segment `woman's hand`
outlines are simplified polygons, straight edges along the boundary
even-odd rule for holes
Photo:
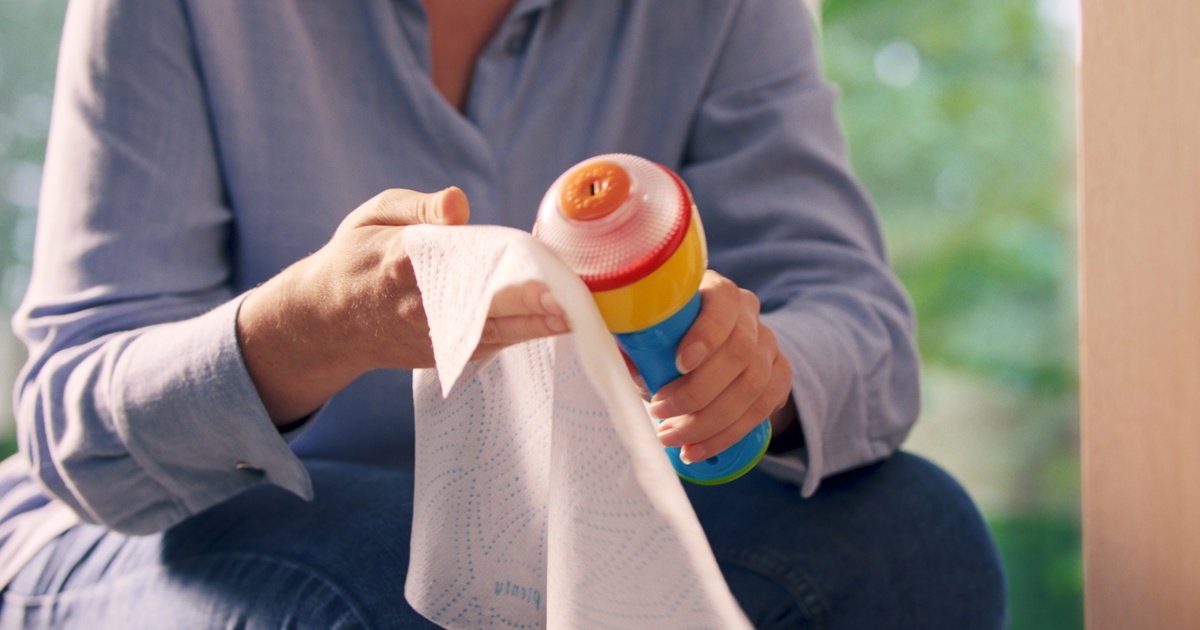
[[[429,195],[407,190],[387,190],[363,204],[345,218],[329,242],[318,251],[281,272],[247,296],[238,314],[238,336],[247,368],[272,419],[280,426],[309,414],[360,375],[376,368],[416,369],[434,365],[425,311],[411,262],[402,242],[403,227],[415,224],[464,225],[469,217],[469,205],[461,189],[451,188]],[[476,356],[494,353],[510,344],[567,331],[562,310],[542,283],[529,283],[498,292],[491,306]]]
[[[698,317],[679,345],[676,364],[683,376],[660,389],[651,401],[650,413],[663,421],[658,428],[659,439],[666,447],[682,447],[681,458],[686,463],[701,461],[732,446],[770,415],[774,434],[779,435],[795,421],[796,411],[789,399],[792,376],[790,363],[779,350],[774,333],[760,321],[760,305],[755,295],[713,271],[707,271],[700,286],[702,305]]]

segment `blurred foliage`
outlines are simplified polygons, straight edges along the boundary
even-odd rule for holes
[[[1005,558],[1011,607],[1010,614],[1010,627],[1016,630],[1062,630],[1084,627],[1081,591],[1083,582],[1082,563],[1078,523],[1068,517],[1041,514],[998,519],[990,523],[992,531]]]
[[[925,361],[979,372],[1029,394],[1074,396],[1077,387],[1072,192],[1073,152],[1070,62],[1063,38],[1042,24],[1034,0],[928,0],[917,3],[892,3],[881,0],[831,0],[824,9],[824,59],[829,77],[843,89],[841,112],[858,174],[880,206],[895,266],[918,306],[921,348]]]
[[[58,39],[65,5],[63,0],[7,0],[0,24],[0,237],[0,263],[4,270],[0,306],[10,311],[17,305],[26,285],[32,248],[33,218],[45,150]]]
[[[24,349],[8,331],[7,324],[27,285],[31,259],[35,210],[48,127],[57,47],[66,0],[6,0],[0,6],[0,318],[3,322],[0,337],[0,437],[11,433],[12,415],[9,391],[24,357]],[[12,438],[0,439],[0,456],[13,447]]]
[[[1055,0],[931,0],[911,4],[876,0],[826,0],[823,10],[822,54],[829,78],[843,90],[839,109],[857,173],[878,204],[897,273],[909,289],[916,307],[922,360],[937,372],[970,373],[1019,403],[1011,407],[1022,415],[1002,420],[1017,436],[1008,469],[1019,479],[1007,508],[988,516],[1009,572],[1013,628],[1082,628],[1082,577],[1078,512],[1078,425],[1074,266],[1073,63],[1068,35],[1043,18]],[[963,439],[969,439],[971,418],[962,418]]]

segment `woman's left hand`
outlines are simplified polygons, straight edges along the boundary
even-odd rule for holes
[[[796,420],[796,411],[790,397],[792,373],[789,361],[779,350],[774,332],[760,320],[760,303],[752,292],[738,287],[734,282],[710,270],[705,273],[700,288],[702,302],[699,316],[678,345],[677,366],[683,375],[660,389],[651,400],[650,414],[661,421],[657,434],[665,447],[682,447],[681,458],[685,463],[697,462],[718,454],[734,444],[765,419],[771,417],[774,434],[779,434]]]

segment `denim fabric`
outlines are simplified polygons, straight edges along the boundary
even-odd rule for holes
[[[747,483],[708,487],[686,487],[732,590],[757,628],[985,630],[1004,627],[1007,612],[1005,579],[999,555],[983,520],[967,494],[947,473],[925,459],[901,451],[884,461],[828,478],[814,496],[800,501],[793,485],[761,474],[748,474]]]
[[[412,475],[399,471],[342,463],[308,461],[316,498],[311,504],[275,486],[263,485],[187,520],[161,534],[140,537],[122,535],[94,525],[78,525],[42,550],[8,586],[0,611],[0,628],[159,629],[256,628],[379,628],[434,627],[407,606],[403,595],[412,509]]]
[[[4,595],[0,627],[107,629],[237,628],[386,628],[431,627],[411,610],[403,598],[411,508],[411,475],[398,471],[340,463],[308,461],[317,499],[308,504],[274,486],[263,486],[186,521],[163,534],[133,538],[89,525],[77,526],[42,551],[16,578]],[[1004,626],[1005,588],[999,560],[983,521],[961,488],[939,468],[917,457],[902,452],[885,461],[830,478],[815,496],[803,500],[796,486],[755,472],[725,486],[687,488],[733,593],[757,628],[985,630]]]

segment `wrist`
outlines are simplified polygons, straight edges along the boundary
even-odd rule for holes
[[[323,317],[313,309],[313,301],[304,299],[302,290],[289,290],[295,286],[290,277],[299,269],[289,269],[250,292],[245,298],[239,309],[236,321],[238,342],[247,371],[271,419],[279,426],[304,418],[368,369],[355,364],[353,353],[347,352],[335,342],[337,335],[322,325]]]
[[[782,407],[770,416],[772,431],[772,437],[767,452],[778,454],[804,447],[805,442],[802,427],[799,420],[799,415],[793,398],[791,394]]]

